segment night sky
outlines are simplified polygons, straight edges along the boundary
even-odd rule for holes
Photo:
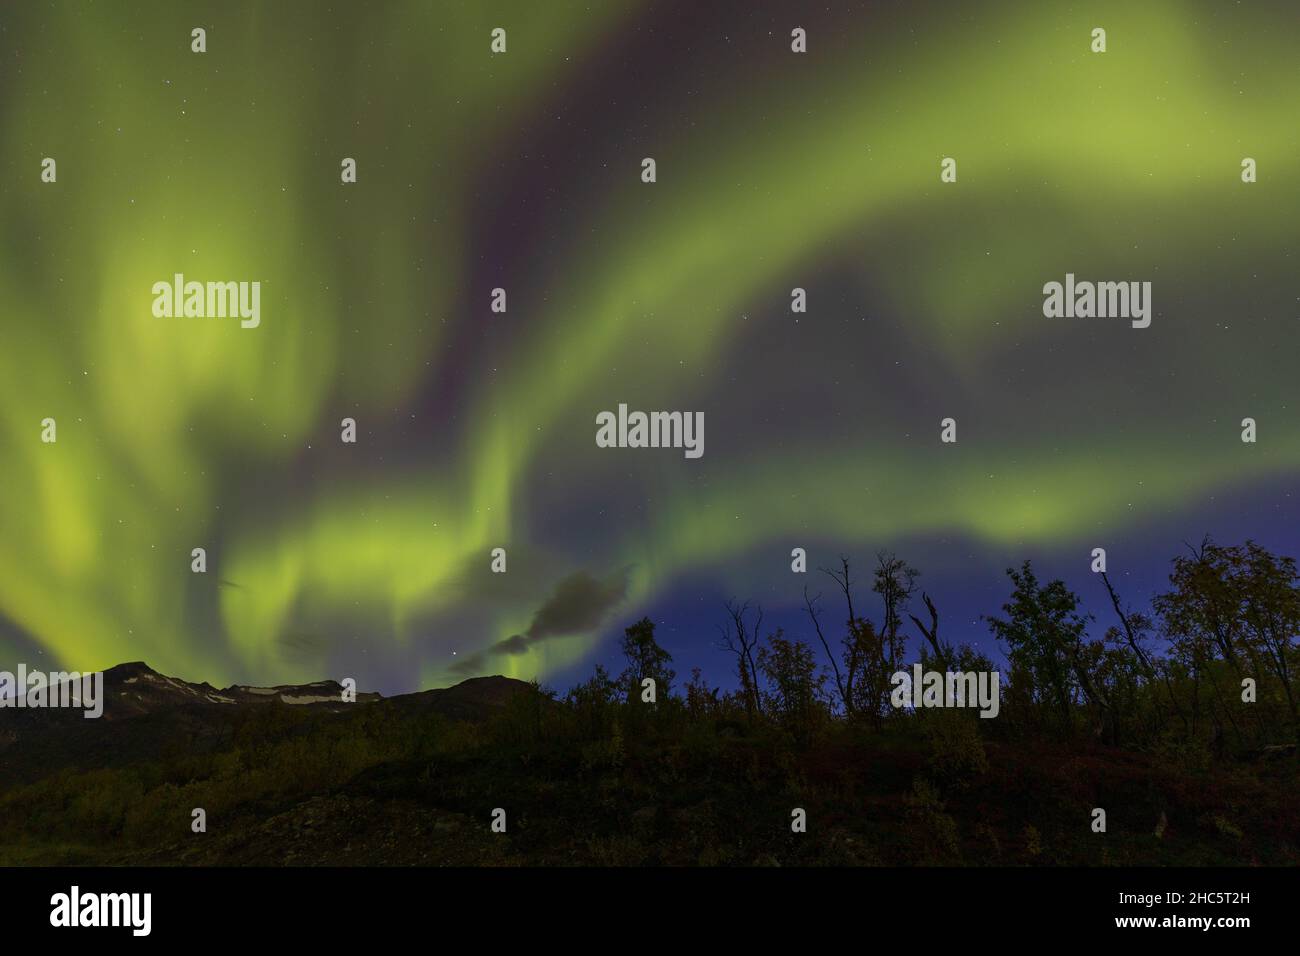
[[[993,646],[979,615],[997,612],[1010,590],[1003,571],[1027,558],[1082,593],[1099,635],[1112,619],[1089,552],[1103,546],[1121,595],[1139,606],[1164,585],[1170,559],[1206,534],[1296,555],[1294,482],[1300,471],[1298,244],[1300,240],[1300,19],[1293,4],[1158,3],[699,3],[426,3],[8,3],[0,16],[0,664],[96,669],[129,660],[213,684],[356,678],[360,687],[394,694],[492,672],[565,686],[616,654],[622,627],[649,614],[682,675],[698,665],[714,683],[730,684],[730,661],[713,647],[727,597],[762,602],[770,625],[807,639],[802,589],[835,595],[818,568],[849,554],[863,579],[858,606],[879,617],[865,584],[876,550],[891,549],[920,569],[948,640]],[[261,326],[245,330],[232,318],[155,318],[151,286],[178,273],[197,281],[261,281]],[[705,453],[596,447],[596,414],[628,407],[705,413]],[[1082,280],[1152,282],[1153,322],[1043,316],[1043,285],[1070,272]],[[791,573],[791,548],[808,549],[809,574]],[[191,573],[193,547],[207,548],[208,573]],[[357,183],[339,181],[343,157],[357,160]],[[958,442],[940,443],[943,418],[956,418]],[[957,159],[957,182],[940,182],[942,158]],[[207,53],[191,52],[192,28],[207,29]],[[1242,418],[1258,421],[1258,442],[1241,442]],[[791,52],[793,28],[807,30],[808,53]],[[1242,158],[1257,160],[1258,182],[1242,183]],[[339,440],[344,417],[357,420],[356,444]],[[492,28],[507,30],[507,52],[490,51]],[[507,549],[507,573],[490,572],[495,547]],[[807,313],[791,312],[793,288],[807,290]],[[57,420],[57,443],[41,442],[44,418]],[[643,158],[656,159],[657,182],[641,182]],[[43,158],[57,160],[57,182],[41,181]],[[1107,52],[1089,50],[1097,26],[1107,30]],[[496,287],[507,291],[506,313],[490,310]]]

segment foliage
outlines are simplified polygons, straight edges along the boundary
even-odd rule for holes
[[[1006,651],[998,720],[983,720],[972,709],[896,709],[888,704],[889,675],[904,666],[906,617],[917,629],[924,669],[990,672],[996,667],[980,650],[943,639],[937,603],[922,594],[928,623],[907,612],[918,572],[894,556],[881,554],[871,589],[881,608],[874,622],[855,607],[848,561],[832,574],[846,598],[844,634],[835,645],[814,596],[807,597],[816,643],[761,630],[761,610],[730,604],[726,642],[746,680],[733,692],[710,685],[699,669],[674,693],[672,663],[647,618],[628,626],[621,641],[627,666],[615,679],[603,667],[561,696],[533,681],[483,719],[457,719],[381,700],[338,714],[271,704],[234,711],[200,734],[177,722],[149,753],[0,782],[0,862],[222,862],[296,850],[323,821],[312,816],[283,836],[279,821],[339,805],[338,833],[353,832],[355,807],[417,808],[415,820],[437,819],[440,833],[477,833],[490,807],[511,807],[511,837],[462,850],[491,862],[673,864],[994,862],[1045,864],[1300,863],[1300,773],[1295,752],[1300,584],[1295,563],[1256,546],[1222,547],[1208,541],[1173,563],[1169,589],[1146,610],[1128,609],[1103,574],[1116,621],[1096,638],[1076,596],[1059,579],[1043,583],[1028,562],[1008,572],[1012,594],[988,626]],[[1091,806],[1122,806],[1130,826],[1113,828],[1102,851],[1085,826]],[[193,807],[205,808],[213,832],[202,838],[189,831]],[[807,834],[788,830],[793,806],[807,811]],[[658,683],[653,704],[639,693],[646,676]],[[433,862],[444,859],[440,836],[427,850]],[[1243,701],[1243,681],[1254,681],[1256,700]],[[136,717],[112,731],[130,733]]]

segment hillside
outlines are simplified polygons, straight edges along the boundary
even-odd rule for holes
[[[106,720],[67,719],[52,712],[3,711],[7,738],[0,752],[0,864],[53,863],[188,865],[800,865],[1119,865],[1294,864],[1300,860],[1300,816],[1295,812],[1300,773],[1294,751],[1280,748],[1253,759],[1209,759],[1204,751],[1130,751],[1088,740],[1022,740],[988,735],[984,721],[952,712],[901,717],[882,726],[827,722],[802,742],[733,708],[696,710],[675,695],[654,706],[574,695],[562,702],[522,682],[497,676],[389,699],[367,694],[356,704],[293,700],[328,696],[329,683],[217,689],[170,678],[137,663],[113,669]],[[1108,832],[1095,834],[1088,824],[1096,806],[1108,810]],[[206,811],[206,833],[190,829],[195,807]],[[491,830],[496,809],[506,811],[506,833]],[[807,831],[791,831],[794,810],[806,813]]]

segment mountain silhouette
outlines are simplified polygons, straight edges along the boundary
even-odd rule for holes
[[[0,774],[11,774],[32,780],[70,766],[80,770],[124,765],[181,748],[200,753],[225,746],[249,713],[280,705],[303,715],[306,724],[332,717],[346,721],[376,705],[407,716],[436,714],[459,721],[482,721],[504,708],[513,696],[530,688],[527,683],[502,676],[470,678],[450,687],[385,698],[378,693],[357,691],[355,702],[344,701],[342,684],[333,680],[266,686],[236,684],[220,689],[206,682],[195,683],[159,673],[144,662],[134,660],[104,670],[103,713],[99,719],[87,719],[80,708],[5,708],[0,711]]]

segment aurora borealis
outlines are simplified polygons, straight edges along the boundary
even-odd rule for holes
[[[921,569],[955,640],[988,640],[974,617],[1002,600],[1002,569],[1029,556],[1088,595],[1088,552],[1103,546],[1130,601],[1160,585],[1168,557],[1206,532],[1294,553],[1292,482],[1300,471],[1300,411],[1296,407],[1300,19],[1288,5],[1196,3],[547,3],[6,4],[0,23],[0,667],[47,657],[82,671],[136,659],[197,681],[263,683],[346,676],[386,694],[449,682],[471,671],[561,679],[611,651],[610,637],[642,613],[661,621],[680,674],[697,664],[722,682],[727,663],[710,648],[723,599],[751,596],[794,631],[807,578],[790,573],[790,549],[806,547],[811,567],[892,548]],[[708,452],[597,448],[594,416],[619,406],[703,411]],[[1042,285],[1067,275],[1152,282],[1153,322],[1043,317]],[[176,275],[261,282],[261,325],[151,314],[153,283]],[[958,443],[940,444],[939,421],[956,418]],[[193,547],[207,549],[209,573],[190,573]],[[357,183],[340,183],[342,158],[357,159]],[[808,53],[790,51],[792,28],[807,29]],[[957,159],[957,182],[940,182],[941,158]],[[1242,158],[1258,161],[1258,183],[1241,182]],[[791,314],[793,288],[807,289],[808,312]],[[1095,26],[1107,29],[1106,53],[1088,50]],[[357,420],[357,443],[339,441],[343,418]],[[1256,444],[1239,440],[1246,416],[1259,422]],[[488,568],[496,547],[508,551],[507,574]],[[44,418],[57,419],[57,443],[40,442]],[[489,50],[494,27],[508,31],[507,52]],[[191,28],[202,26],[208,51],[190,52]],[[42,158],[57,160],[57,182],[41,182]],[[642,158],[656,159],[657,182],[640,181]],[[496,287],[507,290],[507,312],[489,309]]]

